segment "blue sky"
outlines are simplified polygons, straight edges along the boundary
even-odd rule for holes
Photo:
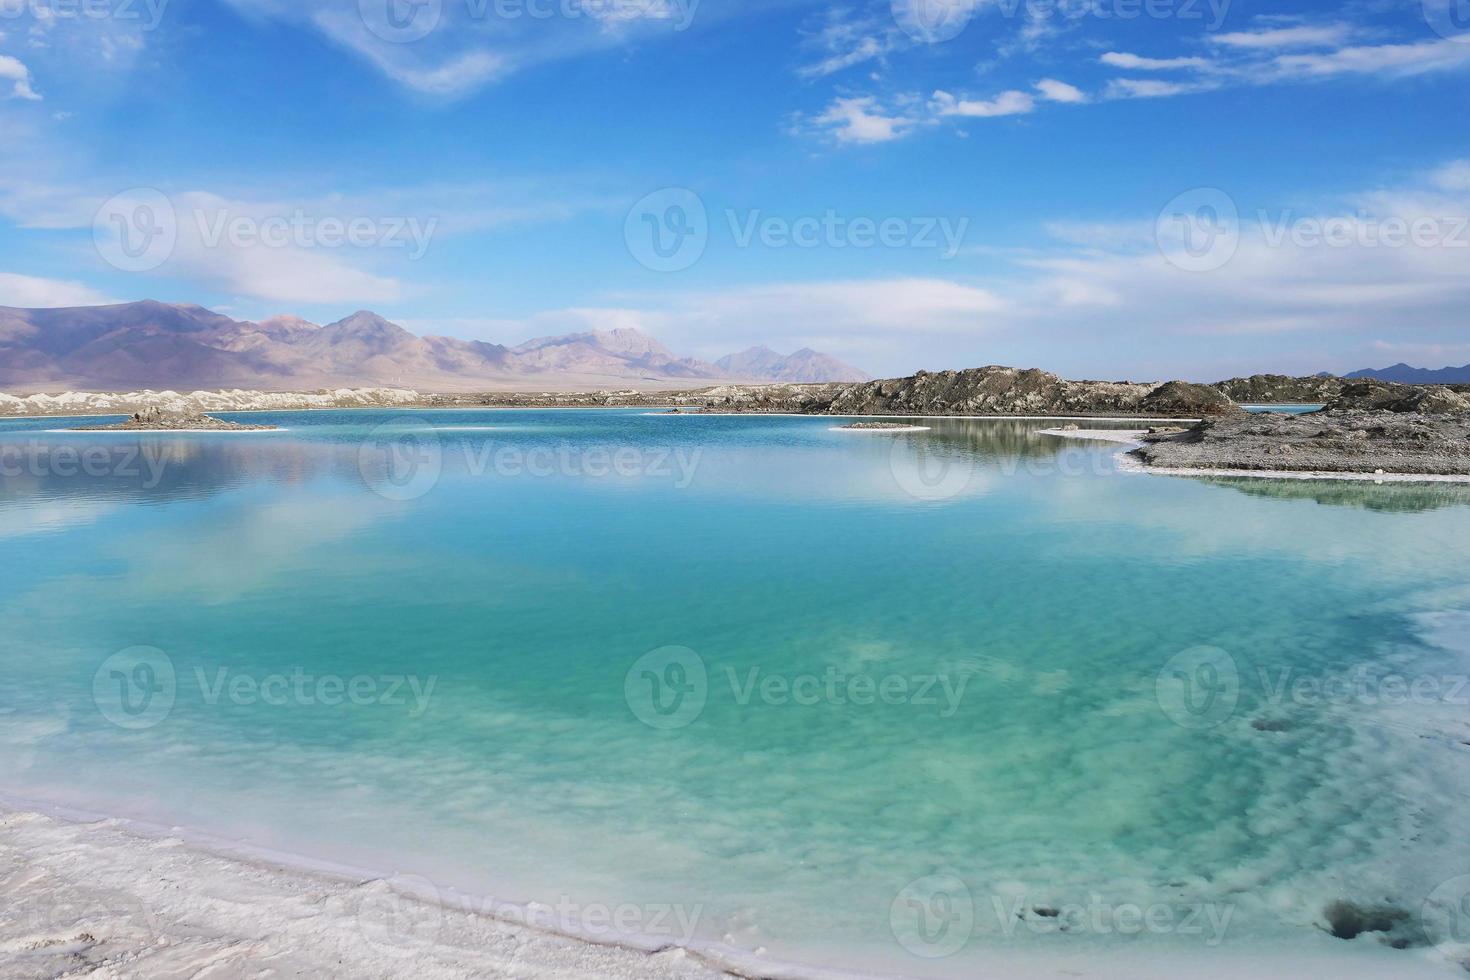
[[[1432,366],[1470,361],[1470,1],[1456,0],[1283,3],[1201,0],[357,0],[0,0],[0,305],[49,306],[148,298],[199,303],[243,319],[291,312],[322,323],[368,307],[415,330],[507,342],[578,329],[638,326],[681,352],[711,357],[752,344],[824,349],[879,375],[1003,362],[1092,377],[1216,377],[1259,371],[1343,370],[1404,360]]]

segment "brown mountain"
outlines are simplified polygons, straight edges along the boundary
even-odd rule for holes
[[[439,336],[420,337],[373,313],[364,310],[323,327],[295,316],[277,316],[260,322],[238,321],[197,306],[144,301],[122,305],[59,309],[0,308],[0,389],[17,392],[151,388],[189,389],[239,387],[273,390],[352,386],[387,385],[449,391],[483,388],[526,388],[667,387],[698,380],[788,380],[758,365],[713,364],[678,356],[640,331],[626,328],[535,339],[515,347]],[[794,355],[807,375],[819,375],[825,370],[854,371],[826,356],[807,350]]]

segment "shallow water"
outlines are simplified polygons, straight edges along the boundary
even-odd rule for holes
[[[666,417],[639,411],[352,412],[237,416],[288,427],[272,434],[107,435],[55,434],[56,419],[0,422],[4,701],[0,701],[0,791],[173,825],[308,856],[413,876],[417,888],[544,905],[571,932],[629,933],[776,960],[917,976],[964,976],[1017,958],[1077,965],[1142,954],[1207,965],[1238,955],[1322,955],[1448,970],[1470,934],[1447,933],[1433,914],[1470,894],[1463,814],[1470,799],[1470,690],[1464,686],[1470,488],[1158,478],[1116,472],[1111,447],[1039,436],[1046,423],[926,420],[927,433],[838,433],[822,418]],[[1373,933],[1349,942],[1326,934],[1324,913],[1335,899],[1406,912],[1392,951]]]

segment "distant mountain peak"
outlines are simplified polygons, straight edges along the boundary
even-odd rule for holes
[[[715,367],[733,378],[743,380],[792,382],[865,381],[872,380],[869,375],[829,355],[822,354],[809,348],[803,348],[790,355],[783,355],[763,345],[757,345],[735,354],[725,356],[715,362]]]
[[[1435,370],[1414,367],[1406,363],[1401,362],[1382,369],[1366,369],[1350,373],[1344,376],[1349,379],[1370,379],[1411,384],[1457,384],[1470,383],[1470,364],[1460,367],[1450,366]]]
[[[594,388],[640,382],[663,384],[732,380],[826,381],[867,379],[865,374],[808,348],[785,357],[760,346],[714,364],[680,356],[632,325],[539,338],[511,348],[491,343],[436,336],[420,337],[371,310],[360,310],[325,326],[285,313],[258,322],[238,321],[198,306],[149,300],[119,305],[62,309],[0,309],[0,388],[26,392],[35,390],[240,387],[276,390],[369,385],[399,385],[439,391],[526,386]],[[734,358],[743,366],[738,374],[725,363]]]

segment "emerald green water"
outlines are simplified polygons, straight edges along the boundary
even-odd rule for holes
[[[56,434],[57,420],[0,422],[0,594],[3,600],[0,790],[14,797],[115,814],[325,861],[410,876],[421,890],[557,908],[558,928],[600,935],[599,909],[631,909],[620,931],[742,958],[911,976],[974,976],[997,963],[1109,964],[1137,954],[1208,966],[1246,955],[1307,956],[1451,973],[1460,940],[1420,921],[1470,869],[1463,814],[1470,799],[1470,688],[1465,688],[1470,488],[1175,479],[1117,473],[1110,446],[1039,436],[1040,422],[931,421],[914,434],[840,432],[831,420],[568,412],[331,412],[248,417],[288,427],[268,434]],[[1370,933],[1349,942],[1326,934],[1323,910],[1336,899],[1407,911],[1400,951]],[[1154,927],[1131,930],[1116,917],[1131,906],[1156,914]]]

